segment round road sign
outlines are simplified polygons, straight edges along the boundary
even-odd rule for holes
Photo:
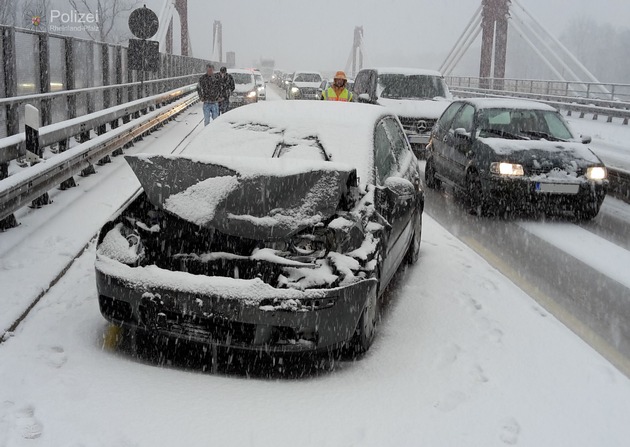
[[[129,17],[128,23],[130,31],[132,32],[134,36],[140,39],[149,39],[157,33],[159,26],[159,20],[155,12],[145,6],[146,7],[139,8],[132,11]]]

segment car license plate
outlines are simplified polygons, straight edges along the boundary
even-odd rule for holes
[[[243,100],[243,98],[239,96],[231,96],[230,99],[231,102],[242,102]]]
[[[546,183],[536,182],[536,192],[543,193],[569,194],[577,194],[579,190],[579,184],[550,183]]]

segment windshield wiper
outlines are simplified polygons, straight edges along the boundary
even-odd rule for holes
[[[542,138],[546,139],[550,141],[557,141],[566,142],[566,140],[558,138],[547,133],[546,132],[530,130],[520,130],[520,132],[526,135],[528,135]]]
[[[480,133],[483,132],[489,133],[495,135],[506,138],[513,139],[529,139],[523,135],[519,135],[498,129],[486,128],[480,130]]]

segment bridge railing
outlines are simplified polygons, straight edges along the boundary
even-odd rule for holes
[[[512,92],[576,98],[592,100],[599,100],[609,103],[630,103],[630,84],[582,82],[576,82],[553,80],[511,79],[447,76],[446,80],[449,86],[455,87],[497,90]]]
[[[17,134],[24,130],[23,124],[24,104],[32,104],[41,111],[41,126],[63,121],[144,97],[162,93],[188,84],[192,81],[188,76],[205,72],[206,60],[183,56],[160,53],[159,71],[146,74],[141,91],[141,74],[129,68],[128,51],[127,47],[84,39],[0,25],[0,138]]]
[[[94,174],[93,163],[108,163],[110,155],[120,154],[124,148],[151,132],[198,100],[195,83],[168,92],[137,100],[87,115],[40,128],[39,140],[47,144],[64,141],[80,132],[84,137],[80,143],[49,158],[15,173],[8,178],[0,179],[0,231],[17,225],[13,212],[31,203],[37,207],[49,203],[48,191],[58,185],[64,190],[75,185],[72,176],[80,172],[84,175]],[[0,139],[0,149],[14,146],[25,138],[23,133]],[[111,128],[92,137],[86,129],[103,127],[107,125]]]

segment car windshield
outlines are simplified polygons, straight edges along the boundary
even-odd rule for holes
[[[253,84],[254,82],[252,78],[253,75],[245,73],[231,73],[235,83],[238,84]]]
[[[315,73],[302,73],[295,76],[294,82],[321,82],[321,79],[322,80],[320,75]]]
[[[555,111],[520,109],[483,109],[478,114],[477,122],[478,136],[483,138],[534,139],[544,139],[552,141],[564,141],[572,139],[573,135],[560,115]]]
[[[383,74],[378,76],[378,82],[381,89],[380,97],[396,99],[410,98],[431,99],[435,97],[446,97],[446,91],[442,80],[439,76],[421,75],[387,74]]]

